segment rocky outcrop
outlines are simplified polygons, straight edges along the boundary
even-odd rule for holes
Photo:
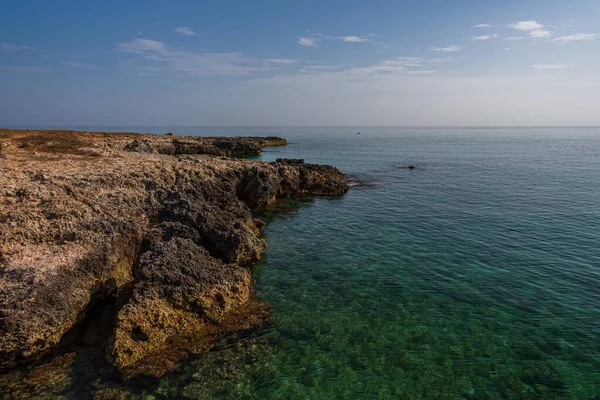
[[[235,155],[256,155],[260,153],[263,147],[270,146],[279,146],[288,145],[284,139],[273,137],[235,137],[231,138],[221,137],[176,137],[172,135],[168,138],[164,138],[154,137],[137,139],[126,145],[124,149],[128,151],[169,155],[196,154],[205,154],[218,156]]]
[[[206,349],[215,338],[236,330],[257,328],[268,319],[267,306],[253,299],[249,267],[259,259],[267,244],[259,235],[264,223],[253,218],[250,209],[268,206],[278,198],[300,194],[336,195],[347,191],[345,177],[337,168],[281,159],[273,163],[214,157],[258,152],[266,145],[284,144],[285,140],[274,138],[185,138],[174,136],[66,132],[0,131],[4,159],[0,164],[0,367],[9,367],[38,357],[53,347],[97,302],[116,299],[123,303],[116,315],[106,351],[108,360],[123,371],[148,368],[144,361],[178,343],[186,342],[198,352]]]

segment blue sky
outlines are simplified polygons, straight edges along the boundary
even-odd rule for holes
[[[421,126],[600,125],[600,0],[487,1],[475,0],[367,1],[363,0],[329,1],[104,1],[100,2],[29,0],[5,1],[0,16],[0,126],[334,126]]]

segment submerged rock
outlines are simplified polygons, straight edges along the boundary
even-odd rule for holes
[[[0,369],[38,358],[52,348],[98,302],[119,299],[113,330],[107,339],[107,358],[118,368],[129,373],[149,367],[144,361],[183,343],[199,352],[209,347],[216,338],[241,329],[254,329],[269,319],[268,306],[252,299],[252,285],[249,267],[259,259],[267,243],[259,236],[264,223],[253,218],[250,209],[268,206],[278,198],[302,194],[335,195],[348,190],[344,175],[334,167],[282,161],[272,163],[215,157],[258,152],[263,146],[286,144],[282,138],[201,138],[99,133],[0,130],[3,141],[3,159],[0,165],[0,351]],[[26,148],[15,143],[30,143]]]

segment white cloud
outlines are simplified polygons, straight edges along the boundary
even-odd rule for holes
[[[240,53],[203,53],[171,48],[161,42],[147,39],[135,39],[130,42],[116,44],[116,50],[122,52],[138,55],[143,63],[152,62],[162,66],[166,69],[182,74],[196,76],[225,75],[248,75],[260,71],[272,70],[274,66],[272,61],[264,60],[248,57]],[[140,67],[145,68],[146,64]]]
[[[70,62],[66,61],[62,63],[62,64],[66,66],[77,68],[89,69],[93,69],[96,70],[101,69],[101,67],[97,65],[83,63],[81,62]]]
[[[573,67],[571,65],[559,64],[534,64],[536,65],[531,65],[531,67],[536,69],[543,70],[550,70],[565,69]]]
[[[475,25],[472,27],[477,28],[488,28],[493,26],[489,24],[477,24],[479,25]]]
[[[473,41],[480,41],[485,40],[496,39],[500,37],[498,34],[491,34],[493,35],[488,35],[474,36],[470,38]]]
[[[538,30],[544,27],[542,25],[535,21],[531,20],[526,20],[528,21],[520,21],[516,23],[510,24],[509,27],[519,30],[524,31]]]
[[[289,65],[291,65],[296,63],[299,61],[296,59],[267,59],[266,61],[274,64]]]
[[[509,25],[511,28],[522,31],[526,31],[529,36],[533,38],[545,38],[551,36],[552,32],[542,29],[545,26],[533,20],[529,20],[525,21],[521,21]]]
[[[554,41],[566,43],[564,42],[567,42],[585,40],[590,40],[599,39],[600,35],[598,34],[593,34],[577,33],[579,34],[574,34],[555,38]]]
[[[298,39],[299,39],[297,43],[303,46],[312,47],[318,47],[316,43],[316,39],[311,37],[298,37]]]
[[[162,54],[166,53],[166,48],[163,43],[158,41],[147,39],[135,39],[130,42],[126,43],[118,43],[116,47],[118,51],[136,54],[150,52]]]
[[[0,51],[7,51],[28,50],[37,50],[37,48],[29,46],[17,45],[6,43],[0,43]]]
[[[346,36],[342,37],[337,38],[345,42],[352,42],[356,43],[365,42],[369,41],[369,39],[365,37],[353,36]]]
[[[198,34],[188,27],[178,27],[174,29],[174,31],[187,36],[199,36],[199,34]]]
[[[428,50],[434,51],[443,52],[455,52],[459,50],[459,46],[453,45],[449,46],[440,48],[438,47],[433,47]]]
[[[533,38],[544,38],[548,37],[552,35],[553,34],[549,31],[539,29],[528,32],[528,35]]]
[[[518,41],[524,39],[524,37],[507,37],[505,38],[504,39],[504,40],[511,41]]]

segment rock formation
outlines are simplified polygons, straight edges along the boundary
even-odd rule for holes
[[[106,351],[108,360],[123,371],[143,369],[144,360],[166,349],[178,340],[186,340],[198,352],[206,349],[215,338],[236,330],[257,328],[268,319],[268,306],[252,298],[252,285],[249,267],[259,259],[266,245],[260,234],[263,222],[252,218],[251,209],[268,206],[278,198],[303,193],[325,195],[341,194],[348,190],[344,175],[334,167],[306,164],[297,160],[279,159],[273,163],[234,159],[225,156],[259,153],[264,146],[285,145],[285,140],[277,138],[212,138],[62,131],[0,131],[0,369],[39,358],[50,349],[101,300],[116,299],[123,303],[115,316]]]

